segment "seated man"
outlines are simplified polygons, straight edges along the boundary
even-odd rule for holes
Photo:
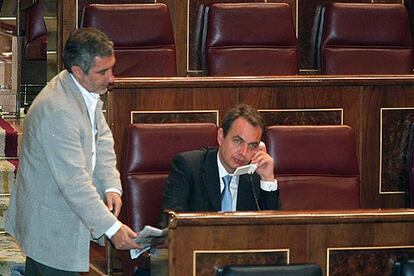
[[[225,115],[217,135],[219,147],[191,151],[178,154],[173,160],[172,169],[167,180],[167,186],[163,196],[162,210],[203,212],[210,211],[232,211],[277,210],[279,205],[277,183],[274,176],[274,162],[271,156],[267,154],[265,145],[260,143],[264,128],[264,121],[258,112],[252,107],[242,104],[234,107]],[[257,164],[257,170],[252,174],[245,174],[233,176],[234,171],[239,167],[250,163]],[[160,226],[167,227],[167,214],[162,214]]]

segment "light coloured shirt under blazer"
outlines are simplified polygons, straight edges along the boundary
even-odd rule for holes
[[[15,237],[26,255],[43,264],[59,269],[71,271],[87,271],[89,267],[89,243],[91,235],[95,240],[101,238],[107,229],[113,225],[117,220],[103,202],[104,191],[110,188],[115,188],[122,191],[116,164],[112,134],[102,113],[102,102],[99,101],[95,114],[97,130],[96,145],[96,161],[95,170],[91,168],[92,148],[92,132],[87,108],[80,92],[65,69],[50,81],[33,102],[25,119],[19,166],[6,221],[6,230]]]

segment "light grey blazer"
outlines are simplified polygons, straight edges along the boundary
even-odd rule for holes
[[[89,267],[89,238],[98,239],[116,222],[116,218],[107,208],[103,201],[104,191],[109,188],[121,189],[119,173],[116,169],[116,162],[112,134],[101,111],[102,103],[100,99],[95,113],[97,129],[96,146],[96,165],[92,176],[92,134],[90,121],[85,102],[79,90],[68,72],[64,70],[52,79],[35,99],[25,119],[19,165],[15,186],[12,193],[6,221],[6,231],[15,237],[25,254],[40,263],[59,269],[70,271],[87,271]]]

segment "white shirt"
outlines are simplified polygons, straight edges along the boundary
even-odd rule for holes
[[[83,86],[81,86],[74,76],[71,73],[70,75],[79,89],[87,107],[87,109],[91,124],[91,130],[93,134],[92,139],[92,171],[94,170],[96,163],[96,143],[95,139],[97,132],[95,121],[95,113],[98,101],[100,96],[98,94],[87,91]],[[121,222],[117,220],[105,233],[109,239],[121,228],[122,224]],[[105,193],[112,192],[116,192],[121,195],[121,192],[117,189],[112,188],[105,190]]]
[[[220,185],[220,193],[222,193],[224,189],[224,186],[223,177],[227,175],[231,175],[232,177],[230,184],[230,190],[232,197],[232,211],[236,211],[237,203],[237,196],[238,190],[239,176],[232,176],[234,175],[228,173],[224,167],[219,157],[219,153],[217,153],[217,162],[219,171]],[[276,179],[273,181],[260,181],[260,188],[265,191],[269,192],[274,191],[278,189],[278,184]]]

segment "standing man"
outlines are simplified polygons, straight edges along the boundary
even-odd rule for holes
[[[117,249],[129,249],[139,247],[133,240],[137,234],[117,219],[122,203],[120,178],[116,166],[113,137],[101,110],[102,103],[98,97],[107,92],[107,86],[115,80],[112,71],[115,61],[113,45],[102,32],[92,28],[76,29],[66,43],[63,58],[66,69],[61,72],[50,81],[33,102],[25,119],[20,161],[14,189],[11,197],[5,229],[16,238],[27,257],[25,275],[78,275],[78,272],[89,270],[89,243],[91,238],[97,240],[107,236]]]
[[[162,210],[202,212],[210,211],[230,211],[277,210],[279,205],[277,181],[274,176],[274,162],[271,156],[267,154],[265,145],[260,145],[261,138],[264,130],[264,121],[258,112],[250,106],[242,104],[234,107],[224,116],[217,137],[219,148],[196,150],[178,154],[173,160],[172,169],[167,180],[167,185],[163,198]],[[255,173],[236,176],[232,175],[237,168],[250,163],[258,165]],[[166,216],[162,214],[161,226],[165,227],[167,223]]]

